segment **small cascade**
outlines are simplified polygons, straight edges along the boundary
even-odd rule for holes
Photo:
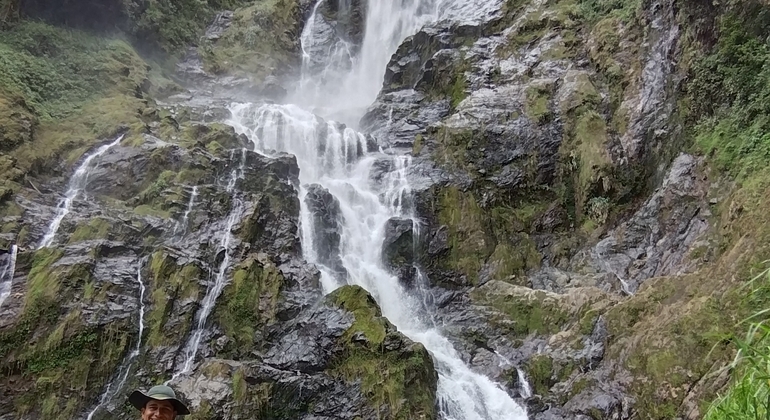
[[[10,247],[9,252],[3,255],[0,270],[0,308],[6,299],[10,296],[13,284],[13,280],[15,272],[16,261],[18,252],[18,248],[15,244]]]
[[[515,367],[517,372],[518,391],[521,398],[527,399],[533,396],[533,393],[530,385],[523,370],[517,366],[510,360],[498,352],[495,352],[496,356],[501,360],[500,367],[504,368]]]
[[[184,236],[186,234],[188,227],[187,228],[190,213],[192,212],[196,199],[198,195],[198,187],[197,185],[192,188],[190,197],[187,208],[181,220],[175,223],[174,229],[171,236],[176,236],[177,233],[181,231],[181,235],[179,236]]]
[[[138,301],[139,305],[138,313],[137,340],[136,344],[126,359],[122,371],[118,373],[117,381],[114,380],[109,382],[96,407],[86,416],[86,420],[92,420],[93,416],[106,404],[120,393],[126,381],[131,370],[133,360],[139,356],[142,344],[142,339],[144,331],[144,319],[145,307],[144,300],[146,289],[142,276],[142,269],[146,262],[146,258],[140,261],[137,268],[136,281],[138,285],[139,293]]]
[[[516,369],[517,371],[519,387],[519,392],[522,398],[527,399],[533,396],[533,393],[530,385],[527,379],[523,370],[517,367]]]
[[[206,327],[207,320],[214,308],[216,301],[227,283],[227,274],[231,259],[231,244],[233,240],[232,230],[242,217],[244,209],[244,203],[238,196],[236,188],[237,181],[244,178],[246,155],[246,149],[243,148],[239,167],[232,170],[226,189],[233,199],[233,205],[224,227],[223,234],[220,240],[219,249],[225,253],[220,265],[213,284],[209,286],[196,317],[196,325],[186,345],[184,352],[184,362],[181,370],[174,374],[167,384],[179,377],[191,373]]]
[[[71,178],[69,184],[68,189],[58,206],[55,218],[51,221],[45,234],[39,246],[39,249],[51,246],[62,221],[69,213],[73,202],[81,192],[83,192],[86,186],[89,173],[91,169],[91,164],[93,160],[105,154],[111,148],[119,144],[123,138],[123,134],[111,143],[101,146],[92,153],[86,156]]]

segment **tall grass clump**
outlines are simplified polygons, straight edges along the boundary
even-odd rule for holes
[[[726,367],[732,371],[733,382],[725,394],[713,402],[706,413],[705,420],[770,420],[770,319],[767,319],[770,314],[770,307],[764,307],[759,309],[742,323],[749,327],[745,337],[733,339],[738,351],[731,364]],[[760,302],[766,302],[767,289],[770,284],[770,268],[764,271],[749,284],[753,288],[749,295],[748,299]]]

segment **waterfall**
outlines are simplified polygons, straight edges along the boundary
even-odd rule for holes
[[[339,200],[342,220],[340,256],[350,282],[361,286],[370,292],[380,305],[384,315],[406,335],[424,344],[434,357],[439,375],[439,404],[444,419],[464,420],[479,419],[526,419],[526,414],[504,390],[487,378],[471,371],[447,339],[433,326],[431,321],[421,316],[424,297],[407,293],[396,278],[384,268],[381,258],[386,224],[391,217],[410,218],[405,198],[410,191],[406,173],[409,161],[408,157],[379,154],[366,155],[362,151],[363,136],[341,125],[322,121],[310,113],[295,106],[237,104],[232,107],[232,124],[239,133],[246,134],[253,142],[257,151],[269,155],[275,150],[296,154],[300,169],[300,197],[303,203],[309,184],[320,184]],[[312,216],[306,206],[301,206],[302,237],[305,256],[311,262],[317,262],[318,250],[311,239],[316,232],[309,232]],[[321,267],[324,292],[328,293],[345,283],[332,275],[331,267]],[[388,166],[395,169],[388,173],[385,182],[378,184],[373,181],[378,161],[390,161]]]
[[[0,308],[6,299],[10,296],[12,288],[18,249],[17,245],[13,244],[10,248],[9,252],[3,256],[3,262],[0,268]]]
[[[423,344],[432,354],[439,375],[438,402],[441,418],[448,420],[515,420],[527,418],[526,412],[503,389],[488,378],[474,372],[463,362],[459,354],[425,314],[427,296],[420,293],[408,293],[393,274],[383,266],[382,255],[386,224],[390,218],[412,219],[417,227],[410,203],[411,189],[407,178],[410,162],[409,157],[367,152],[365,136],[344,125],[321,118],[332,118],[355,124],[378,94],[387,62],[403,40],[425,24],[439,18],[444,11],[468,10],[468,3],[486,3],[473,0],[413,0],[368,2],[363,45],[354,57],[341,53],[340,38],[333,42],[334,48],[318,48],[318,44],[329,37],[329,28],[319,10],[325,0],[319,0],[302,34],[303,74],[291,101],[297,105],[269,105],[233,104],[231,123],[239,134],[248,135],[257,151],[268,156],[277,151],[295,154],[300,168],[301,238],[306,259],[321,268],[323,292],[328,293],[348,282],[367,289],[381,306],[383,314],[405,335]],[[339,201],[339,256],[347,277],[338,276],[317,257],[328,250],[315,249],[325,241],[316,241],[314,236],[325,233],[313,231],[313,216],[305,202],[309,185],[319,184]]]
[[[363,110],[370,105],[379,92],[389,60],[402,41],[419,30],[422,26],[439,18],[445,0],[368,1],[366,5],[366,19],[362,43],[355,56],[349,40],[333,34],[321,14],[320,7],[329,0],[319,0],[302,32],[301,41],[303,56],[302,76],[299,85],[300,89],[292,95],[292,102],[321,115],[354,124],[361,115]],[[345,99],[341,101],[330,100],[330,98]],[[343,6],[337,14],[343,13]]]
[[[131,370],[133,360],[139,355],[142,343],[142,339],[144,331],[144,319],[145,307],[144,300],[146,288],[142,278],[142,268],[146,262],[146,258],[139,261],[137,269],[136,276],[136,280],[139,289],[138,304],[138,315],[137,338],[136,344],[127,358],[124,363],[124,368],[118,374],[117,386],[114,380],[109,382],[105,390],[100,397],[99,402],[95,408],[86,416],[86,420],[91,420],[98,411],[101,408],[120,393],[126,381]]]
[[[207,319],[213,310],[216,302],[227,283],[227,274],[231,259],[231,244],[233,240],[232,230],[241,219],[244,209],[244,203],[237,194],[236,185],[237,181],[244,178],[246,148],[241,152],[240,165],[231,171],[226,190],[232,197],[232,208],[225,223],[222,236],[218,247],[224,254],[213,284],[209,286],[196,317],[196,325],[185,347],[184,354],[184,361],[182,369],[175,373],[167,383],[192,372],[194,363],[205,331]],[[230,157],[233,161],[234,150]]]
[[[187,208],[181,220],[175,223],[174,229],[171,236],[175,236],[181,228],[182,236],[187,232],[187,227],[189,216],[193,209],[196,199],[198,195],[198,186],[194,186],[191,191],[190,198],[188,202]]]
[[[92,168],[91,165],[92,161],[106,153],[109,149],[119,144],[123,138],[123,134],[111,143],[101,146],[92,153],[86,156],[69,181],[69,186],[64,198],[60,202],[57,209],[57,214],[50,223],[46,232],[40,244],[39,248],[43,248],[51,246],[62,221],[70,211],[73,202],[78,195],[83,192],[86,186],[89,173]]]

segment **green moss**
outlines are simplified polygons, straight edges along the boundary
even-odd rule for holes
[[[418,134],[415,138],[413,144],[412,155],[414,156],[418,156],[422,150],[423,146],[424,139],[422,135]]]
[[[369,342],[372,348],[378,348],[382,343],[385,338],[388,321],[382,317],[380,310],[373,298],[366,290],[358,286],[349,286],[340,288],[328,296],[328,300],[336,306],[346,310],[354,314],[355,318],[354,324],[347,332],[349,338],[358,333],[363,333]]]
[[[496,269],[492,277],[497,280],[507,280],[511,275],[521,274],[527,270],[538,268],[543,257],[537,250],[533,241],[526,235],[521,235],[514,241],[515,245],[505,243],[497,245],[496,249],[489,258],[490,263],[496,265]]]
[[[248,385],[244,378],[244,373],[242,369],[238,369],[233,375],[233,382],[232,386],[233,390],[234,398],[236,402],[243,402],[245,399]]]
[[[553,86],[549,84],[537,84],[528,86],[525,92],[525,113],[529,118],[538,123],[545,123],[550,119],[551,113],[549,108],[549,104],[552,94]]]
[[[532,333],[543,334],[552,334],[560,331],[573,321],[572,315],[556,301],[548,297],[544,291],[535,291],[527,289],[527,292],[519,295],[515,294],[498,294],[479,291],[474,291],[472,295],[474,301],[494,307],[506,315],[506,321],[513,321],[513,326],[508,326],[515,337],[522,337]]]
[[[371,295],[359,286],[345,286],[327,295],[326,302],[354,314],[354,322],[342,338],[345,351],[336,361],[330,373],[350,381],[360,381],[363,392],[378,412],[385,407],[389,413],[388,418],[399,419],[424,419],[435,418],[435,393],[437,378],[430,355],[421,344],[413,344],[407,349],[387,351],[383,346],[386,339],[390,342],[405,340],[381,314],[380,310]],[[359,338],[362,335],[367,338],[364,343]]]
[[[59,277],[56,272],[53,264],[63,256],[63,251],[49,248],[43,248],[36,252],[32,260],[32,265],[28,277],[27,290],[24,302],[24,311],[30,310],[34,311],[38,305],[45,301],[57,301],[60,286]]]
[[[374,408],[379,411],[386,405],[390,412],[387,418],[403,420],[435,418],[435,379],[435,374],[429,371],[434,367],[427,352],[421,344],[415,344],[408,357],[404,358],[395,358],[393,354],[357,353],[350,356],[334,368],[333,373],[351,381],[361,380],[361,388],[365,396],[371,400]]]
[[[279,301],[279,296],[284,280],[280,272],[270,261],[264,260],[258,261],[252,256],[245,260],[234,272],[232,282],[226,286],[220,299],[225,304],[219,305],[215,308],[215,314],[217,321],[231,341],[223,351],[226,355],[231,356],[245,355],[252,351],[255,345],[255,336],[257,329],[262,328],[274,321]]]
[[[204,42],[201,48],[202,56],[206,70],[216,73],[229,73],[244,74],[260,81],[270,74],[287,68],[295,62],[292,54],[296,48],[295,40],[299,33],[299,9],[296,1],[286,0],[264,0],[236,11],[231,25],[217,42]]]
[[[489,238],[485,229],[486,219],[483,212],[472,193],[462,191],[453,186],[442,190],[439,199],[439,222],[449,228],[449,238],[450,256],[445,260],[449,268],[464,273],[472,282],[478,278],[478,273],[483,263],[494,250],[494,242]]]
[[[641,1],[637,0],[580,0],[579,3],[581,15],[589,22],[598,20],[604,17],[609,16],[616,17],[624,21],[630,21],[635,18],[641,7]]]
[[[557,382],[554,373],[554,363],[552,358],[546,355],[535,355],[527,361],[524,369],[528,377],[533,390],[536,395],[547,396],[550,392],[551,387]]]
[[[98,391],[122,359],[130,341],[132,329],[123,321],[117,321],[105,326],[83,325],[81,310],[71,309],[62,320],[60,302],[65,301],[76,306],[81,292],[80,285],[91,283],[88,269],[81,266],[54,266],[61,255],[61,251],[42,249],[34,255],[29,276],[29,289],[21,315],[14,323],[0,331],[0,353],[4,355],[0,369],[17,372],[27,378],[27,384],[17,391],[14,406],[18,413],[29,413],[39,409],[41,418],[52,419],[65,415],[71,415],[84,408],[86,398]],[[41,405],[32,403],[44,397],[51,397]]]
[[[497,51],[498,55],[505,57],[509,56],[518,51],[524,51],[523,47],[529,45],[533,42],[540,39],[550,31],[560,31],[565,38],[574,36],[574,31],[579,29],[581,15],[577,3],[572,0],[563,0],[546,3],[544,7],[528,9],[526,13],[520,17],[520,23],[517,30],[509,32],[507,43]],[[543,57],[549,59],[547,50]]]
[[[203,1],[191,0],[156,0],[148,3],[143,7],[136,7],[124,6],[130,18],[131,30],[141,43],[148,44],[161,49],[168,54],[181,54],[186,46],[196,41],[217,12],[223,10],[231,10],[243,3],[245,1],[233,0],[207,0]]]
[[[569,83],[572,88],[566,98],[560,102],[560,109],[563,115],[572,112],[576,114],[580,114],[585,110],[590,110],[594,109],[601,104],[601,96],[587,73],[583,72],[577,72],[573,73],[569,72],[565,76],[565,83]]]
[[[169,219],[171,216],[170,212],[157,209],[154,208],[149,205],[140,205],[133,209],[134,213],[140,216],[148,216],[160,218],[165,219]]]
[[[111,227],[110,223],[104,219],[100,218],[95,218],[82,225],[78,226],[69,239],[69,243],[76,243],[78,242],[96,239],[107,239]]]
[[[150,272],[151,276],[150,285],[152,306],[147,315],[147,321],[149,333],[148,340],[149,344],[154,347],[170,344],[183,338],[192,322],[192,314],[185,315],[173,329],[167,327],[166,322],[174,309],[178,299],[197,299],[200,292],[198,282],[202,275],[200,268],[193,264],[179,266],[175,259],[162,251],[156,251],[150,259]]]

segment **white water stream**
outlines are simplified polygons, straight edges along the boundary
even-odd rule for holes
[[[191,193],[187,208],[181,220],[176,223],[173,231],[171,236],[175,236],[180,230],[182,237],[187,232],[188,226],[187,228],[190,213],[191,213],[194,207],[195,201],[198,195],[198,186],[194,186],[191,191]]]
[[[411,191],[407,177],[410,157],[366,153],[365,136],[340,124],[323,120],[307,110],[355,124],[375,98],[381,86],[387,62],[402,41],[426,23],[436,20],[443,10],[467,10],[473,0],[404,0],[399,2],[385,1],[369,2],[363,46],[357,56],[351,57],[343,39],[326,49],[317,47],[327,35],[318,12],[318,4],[302,35],[303,78],[292,100],[298,105],[269,105],[233,104],[231,123],[238,132],[248,135],[258,152],[269,155],[277,151],[295,154],[300,168],[301,233],[305,259],[319,265],[317,245],[325,241],[314,241],[313,217],[304,201],[309,184],[319,184],[339,200],[341,232],[340,257],[348,276],[344,278],[321,263],[322,283],[326,294],[347,282],[362,286],[370,292],[381,306],[384,315],[406,335],[424,344],[433,356],[439,375],[438,394],[441,417],[447,420],[512,420],[527,419],[526,412],[498,385],[489,379],[470,370],[450,343],[423,313],[423,296],[407,293],[393,274],[387,271],[381,260],[386,222],[393,217],[414,219],[407,202]],[[390,168],[380,182],[374,180],[383,166]]]
[[[136,280],[139,289],[138,304],[138,313],[137,338],[136,344],[124,362],[124,367],[122,373],[119,373],[119,379],[108,383],[106,389],[100,397],[99,402],[95,408],[86,416],[86,420],[91,420],[98,411],[101,408],[112,399],[118,396],[126,382],[131,369],[133,360],[140,354],[144,329],[144,319],[145,307],[144,300],[146,289],[142,276],[142,269],[147,259],[143,259],[139,262],[136,274]]]
[[[0,265],[0,308],[6,299],[10,296],[12,288],[18,251],[18,247],[14,244],[10,248],[9,252],[3,256],[3,262],[1,267]]]
[[[44,236],[39,246],[39,249],[51,246],[54,240],[63,219],[69,214],[72,204],[79,194],[84,191],[87,184],[88,176],[92,168],[91,164],[93,160],[103,155],[111,148],[117,145],[123,138],[123,134],[111,143],[101,146],[92,153],[86,156],[69,181],[69,186],[64,198],[60,202],[57,209],[57,214],[50,223]]]
[[[240,222],[244,209],[243,201],[238,195],[236,184],[239,179],[243,179],[244,175],[246,157],[244,148],[241,154],[239,167],[235,168],[231,171],[226,190],[232,196],[232,207],[224,226],[222,236],[220,240],[219,247],[224,254],[213,284],[210,284],[196,316],[196,324],[185,347],[184,354],[184,361],[181,369],[174,374],[167,384],[182,376],[186,375],[192,372],[201,341],[206,330],[206,322],[214,307],[228,280],[227,275],[232,256],[231,251],[231,245],[233,241],[232,231],[236,224]],[[230,161],[234,161],[234,153],[232,153]]]

